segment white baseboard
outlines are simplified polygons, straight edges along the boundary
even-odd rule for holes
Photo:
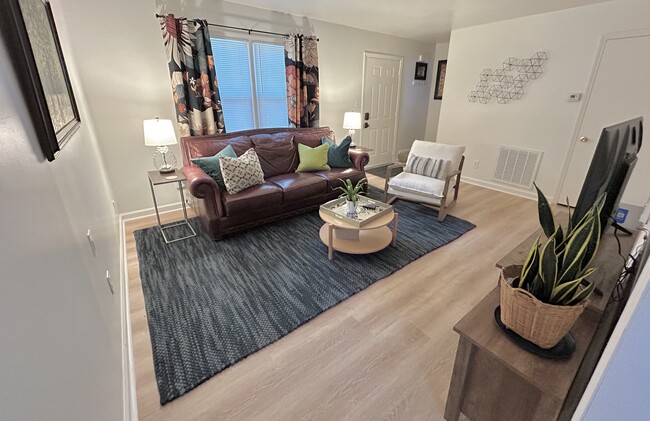
[[[147,208],[120,214],[121,221],[124,222],[136,219],[138,219],[155,215],[155,207],[150,207],[152,208]],[[181,202],[177,202],[172,204],[162,205],[158,207],[160,214],[181,210],[182,206]]]
[[[398,151],[398,157],[399,159],[399,155],[403,154],[407,154],[407,156],[410,151],[410,149],[406,149]]]
[[[528,191],[491,182],[473,178],[462,175],[461,177],[461,181],[471,184],[502,192],[529,199],[533,200],[537,200],[537,194],[532,191]],[[549,202],[553,202],[553,198],[548,197]]]
[[[122,354],[123,394],[123,421],[138,421],[136,390],[135,385],[135,373],[133,360],[132,337],[130,318],[130,311],[128,281],[128,271],[126,265],[126,237],[124,227],[124,220],[123,215],[119,215],[118,221],[119,225],[120,256],[121,308]]]

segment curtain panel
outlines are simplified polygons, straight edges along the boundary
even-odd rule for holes
[[[288,117],[290,127],[319,127],[319,74],[317,40],[315,36],[292,35],[285,40],[285,65],[286,69]]]
[[[178,126],[181,136],[192,136],[213,134],[226,132],[222,107],[214,65],[207,20],[198,20],[176,19],[174,15],[170,14],[160,18],[160,25],[168,61],[173,97],[175,105]]]

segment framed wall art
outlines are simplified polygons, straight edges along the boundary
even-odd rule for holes
[[[443,95],[445,81],[447,62],[447,60],[439,60],[438,63],[437,73],[435,86],[434,93],[434,100],[441,100]]]
[[[36,134],[43,152],[48,161],[53,161],[60,150],[78,128],[81,122],[49,2],[42,0],[3,0],[0,4],[2,35],[11,57]]]

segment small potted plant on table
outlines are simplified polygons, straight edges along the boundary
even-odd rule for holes
[[[357,203],[362,192],[361,192],[364,186],[367,182],[366,178],[359,180],[355,186],[349,178],[344,180],[339,178],[342,182],[343,186],[335,187],[343,192],[339,197],[345,197],[347,206],[347,214],[351,216],[356,215],[357,211]]]
[[[536,185],[537,190],[539,218],[546,239],[540,242],[541,235],[535,240],[518,276],[508,283],[502,271],[500,282],[500,313],[501,321],[506,327],[542,349],[552,348],[564,338],[587,305],[587,299],[595,287],[587,279],[596,269],[589,267],[597,251],[601,234],[600,214],[604,203],[605,195],[601,196],[585,216],[573,226],[570,214],[566,233],[554,220],[548,201]]]

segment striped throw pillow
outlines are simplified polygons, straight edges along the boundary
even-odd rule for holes
[[[414,155],[411,155],[408,160],[406,165],[405,172],[416,174],[443,180],[449,172],[451,161],[440,159],[427,158]]]

